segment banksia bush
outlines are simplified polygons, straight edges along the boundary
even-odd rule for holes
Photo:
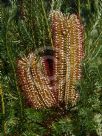
[[[64,103],[66,107],[69,104],[73,105],[76,104],[78,97],[79,99],[79,94],[75,89],[75,87],[76,81],[80,79],[81,75],[81,63],[83,56],[83,43],[82,26],[77,16],[73,14],[69,16],[64,15],[59,11],[52,11],[50,15],[51,29],[51,30],[53,45],[52,50],[53,48],[53,55],[51,56],[45,54],[45,53],[38,59],[34,53],[29,53],[29,55],[20,59],[17,64],[19,81],[20,81],[21,87],[25,96],[32,106],[32,107],[37,108],[42,108],[57,107]],[[49,67],[49,57],[51,57],[52,65],[53,66]],[[51,73],[51,69],[53,70],[52,75],[48,73]],[[43,50],[44,53],[46,50]]]
[[[86,1],[78,0],[39,0],[9,0],[9,2],[2,0],[0,3],[0,92],[0,136],[50,136],[102,136],[102,107],[101,109],[102,93],[102,46],[102,0],[90,0]],[[83,25],[84,27],[84,39],[83,36]],[[83,38],[84,40],[84,48],[83,45]]]

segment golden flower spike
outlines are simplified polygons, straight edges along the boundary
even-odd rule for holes
[[[75,105],[79,97],[79,93],[75,90],[75,86],[77,79],[78,81],[81,77],[81,63],[83,56],[83,43],[82,26],[78,17],[74,14],[67,16],[63,15],[60,11],[52,11],[50,15],[51,29],[52,38],[53,42],[53,52],[51,66],[49,66],[49,58],[46,54],[42,56],[41,55],[38,62],[35,53],[29,53],[27,57],[23,57],[17,62],[18,76],[21,87],[23,91],[23,93],[33,108],[40,109],[40,108],[44,108],[57,107],[64,103],[65,105],[66,106],[70,104],[73,106],[74,105]],[[50,71],[53,69],[53,72]]]
[[[79,96],[79,95],[75,90],[75,85],[76,81],[80,79],[81,75],[81,66],[80,66],[83,56],[83,46],[82,48],[83,43],[82,26],[78,17],[76,16],[78,15],[73,14],[69,16],[67,16],[63,15],[60,11],[52,11],[50,15],[51,24],[51,28],[53,43],[53,47],[55,50],[55,73],[57,82],[56,83],[56,87],[58,91],[58,100],[64,102],[65,102],[66,106],[68,104],[75,105]]]
[[[65,45],[67,45],[66,52],[67,50],[66,55],[66,60],[68,59],[68,61],[66,61],[67,64],[66,78],[66,82],[65,97],[65,101],[66,103],[71,102],[69,103],[75,104],[77,100],[77,99],[79,96],[78,92],[75,91],[75,85],[76,81],[80,79],[81,75],[81,63],[83,56],[83,46],[82,48],[83,42],[82,31],[82,27],[80,23],[80,21],[76,15],[72,14],[68,19],[66,16],[65,23],[67,22],[67,24],[66,29],[68,30],[67,34],[67,38],[66,40],[67,44]]]

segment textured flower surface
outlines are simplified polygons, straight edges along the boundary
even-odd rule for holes
[[[18,60],[17,65],[17,72],[19,80],[20,85],[24,95],[31,105],[33,107],[37,109],[44,108],[57,107],[63,104],[66,106],[69,104],[74,105],[77,101],[79,97],[79,93],[75,90],[75,85],[77,80],[80,80],[81,76],[81,63],[83,56],[83,39],[82,26],[78,17],[74,14],[68,16],[64,15],[59,11],[52,11],[50,15],[51,29],[51,30],[53,45],[51,49],[53,53],[49,55],[44,52],[48,52],[49,49],[43,49],[43,55],[38,57],[35,52],[33,53],[29,53],[28,56],[22,58]]]

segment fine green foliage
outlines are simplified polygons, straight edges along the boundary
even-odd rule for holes
[[[102,134],[102,0],[64,0],[24,0],[26,1],[20,0],[2,0],[0,3],[0,136],[101,136]],[[70,14],[75,13],[79,15],[84,27],[84,44],[85,56],[82,62],[82,76],[81,80],[76,82],[76,88],[80,94],[80,99],[75,107],[70,107],[67,109],[51,109],[37,110],[33,109],[28,106],[27,102],[25,102],[18,84],[18,79],[16,73],[17,59],[23,55],[25,55],[29,52],[35,50],[39,52],[39,47],[52,46],[52,42],[50,29],[50,25],[49,14],[51,10],[59,10],[66,14]]]

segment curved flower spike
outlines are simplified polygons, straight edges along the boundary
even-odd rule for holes
[[[52,93],[52,88],[49,84],[48,78],[46,76],[42,70],[39,62],[41,62],[42,61],[37,62],[37,60],[36,56],[32,53],[30,53],[27,57],[23,58],[20,60],[18,60],[17,67],[17,72],[19,79],[19,83],[23,92],[23,95],[25,95],[25,97],[32,107],[36,108],[36,109],[40,108],[44,108],[53,107],[55,104],[56,106],[56,101],[53,94]]]

